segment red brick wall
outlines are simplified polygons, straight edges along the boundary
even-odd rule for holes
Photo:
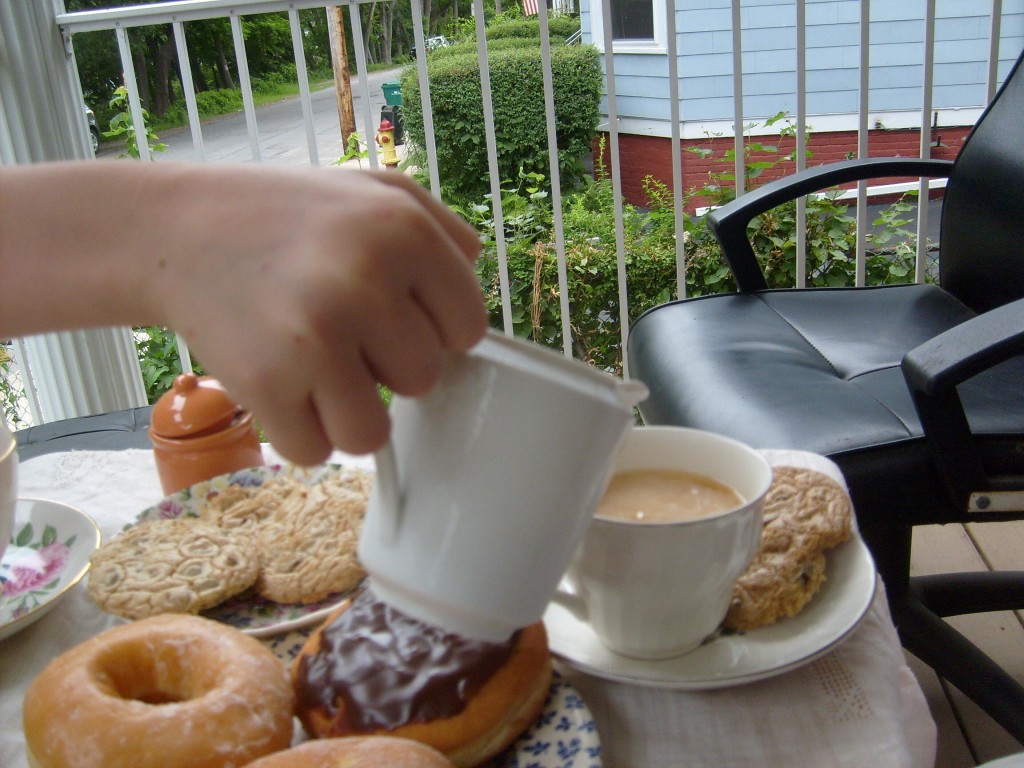
[[[619,143],[623,194],[628,203],[641,206],[647,203],[643,188],[643,178],[650,176],[672,188],[671,139],[620,134]],[[682,141],[683,180],[687,191],[703,186],[711,170],[732,170],[731,164],[715,163],[712,158],[721,159],[734,143],[730,136],[706,139]],[[846,159],[855,155],[857,150],[857,131],[815,133],[809,138],[808,145],[812,153],[807,165],[813,166]],[[920,134],[917,129],[899,130],[870,130],[868,144],[870,156],[919,156]],[[931,157],[941,159],[954,159],[971,127],[944,127],[933,131],[932,140],[941,142],[941,146],[932,146]],[[790,136],[780,142],[777,136],[759,136],[747,141],[780,147],[777,153],[749,153],[748,160],[774,160],[794,151],[795,139]],[[764,173],[756,183],[788,175],[794,171],[794,162],[785,162]],[[704,158],[686,148],[699,146],[712,150],[712,157]],[[690,210],[706,202],[694,197],[687,206]],[[602,134],[595,142],[595,161],[600,153]],[[605,140],[605,167],[609,166],[607,144]]]

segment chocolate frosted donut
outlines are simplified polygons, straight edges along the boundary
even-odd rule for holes
[[[478,765],[504,750],[529,726],[542,707],[550,685],[551,667],[546,635],[541,622],[519,631],[506,643],[484,643],[457,636],[414,619],[377,600],[369,590],[365,590],[339,607],[309,639],[291,667],[299,718],[311,736],[387,735],[411,738],[434,747],[461,768]]]

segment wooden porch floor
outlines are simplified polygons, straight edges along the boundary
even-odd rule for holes
[[[1005,755],[1024,751],[1023,747],[956,689],[938,678],[930,668],[908,654],[908,660],[924,691],[938,726],[938,752],[936,768],[961,768],[978,765]],[[941,572],[992,569],[1024,570],[1024,523],[1008,523],[934,526],[915,530],[912,564],[912,572],[918,574]],[[1024,621],[1019,612],[1002,612],[950,618],[949,622],[1020,680],[1024,682]]]

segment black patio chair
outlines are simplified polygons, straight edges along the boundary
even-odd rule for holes
[[[903,645],[977,703],[1024,744],[1024,687],[941,618],[949,615],[1024,608],[1024,572],[958,573],[910,578],[911,530],[923,524],[1024,519],[1024,68],[1020,59],[953,161],[896,158],[857,160],[822,166],[764,186],[709,214],[711,226],[736,277],[739,292],[668,302],[638,318],[629,336],[628,357],[632,374],[651,389],[640,410],[646,423],[690,426],[725,433],[757,447],[803,449],[828,456],[841,467],[851,491],[861,532],[879,567]],[[769,289],[747,236],[748,222],[784,201],[854,180],[893,177],[948,177],[941,222],[939,283],[845,289]]]

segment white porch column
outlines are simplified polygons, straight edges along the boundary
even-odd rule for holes
[[[82,330],[28,337],[23,340],[27,358],[23,363],[22,370],[27,368],[38,395],[42,419],[47,422],[70,417],[124,409],[147,404],[132,333],[127,329],[105,329],[101,330]]]
[[[70,40],[65,40],[55,21],[56,14],[64,12],[63,0],[34,0],[27,2],[0,0],[0,136],[0,159],[5,165],[69,159],[93,159],[80,86]],[[25,359],[19,361],[22,370],[28,372],[25,385],[36,389],[44,421],[145,405],[147,400],[130,328],[83,330],[35,337],[24,340]],[[53,216],[61,216],[61,200],[54,200]]]

